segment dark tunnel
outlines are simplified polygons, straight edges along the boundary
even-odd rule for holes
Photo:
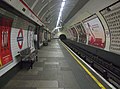
[[[59,37],[59,39],[64,40],[68,39],[67,38],[65,34],[61,34]]]

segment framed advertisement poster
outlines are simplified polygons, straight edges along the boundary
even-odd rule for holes
[[[45,29],[44,34],[44,39],[47,41],[48,40],[47,35],[48,37],[47,32]]]
[[[0,68],[4,66],[13,60],[12,58],[11,49],[10,38],[11,28],[13,20],[11,18],[4,16],[3,17],[0,13]]]
[[[77,41],[77,32],[75,28],[76,27],[71,27],[71,29],[70,29],[74,38],[72,39],[76,41]]]
[[[83,19],[83,24],[85,29],[87,33],[88,39],[88,44],[91,45],[102,48],[105,48],[105,34],[103,26],[96,14],[92,15],[93,16],[86,18],[84,21]]]
[[[79,37],[79,42],[86,43],[87,39],[86,34],[86,32],[82,24],[83,23],[78,22],[80,23],[75,24],[75,28],[77,29]]]
[[[42,39],[43,33],[43,29],[40,29],[39,32],[39,43],[40,45],[43,41]]]
[[[31,26],[28,27],[27,37],[28,47],[30,47],[32,53],[35,49],[34,42],[34,28]]]
[[[71,38],[71,33],[70,29],[67,29],[66,32],[68,38]]]

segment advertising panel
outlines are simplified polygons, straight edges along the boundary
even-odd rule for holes
[[[70,34],[73,36],[73,33],[71,29],[69,29]]]
[[[28,38],[27,39],[28,47],[30,47],[32,53],[35,49],[34,42],[34,30],[32,26],[29,26],[28,29],[27,36]]]
[[[0,67],[4,66],[5,65],[12,61],[11,48],[10,40],[11,28],[13,20],[10,18],[0,15]]]
[[[83,21],[83,24],[87,33],[88,37],[88,44],[102,48],[105,48],[105,35],[103,27],[99,19],[96,15],[94,15],[90,17]]]
[[[71,31],[72,31],[74,37],[73,40],[77,41],[77,33],[75,28],[73,27],[71,27]]]
[[[43,41],[42,38],[43,32],[42,28],[40,31],[39,29],[39,43],[40,45]]]
[[[48,33],[48,41],[52,40],[51,39],[51,35],[52,34]]]
[[[70,39],[71,39],[71,35],[72,36],[69,28],[68,30],[67,28],[66,32],[67,38]]]
[[[47,31],[44,31],[44,38],[47,42],[48,39],[48,36]]]
[[[83,23],[79,23],[75,24],[75,26],[78,32],[79,38],[79,42],[86,43],[87,39],[86,34],[86,32],[82,24]]]

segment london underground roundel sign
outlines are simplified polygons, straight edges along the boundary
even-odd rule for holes
[[[18,33],[17,41],[18,43],[18,47],[21,49],[23,45],[23,30],[21,28]]]

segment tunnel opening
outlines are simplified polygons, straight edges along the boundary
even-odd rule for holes
[[[65,34],[61,34],[59,37],[59,39],[64,40],[68,39],[67,38]]]

